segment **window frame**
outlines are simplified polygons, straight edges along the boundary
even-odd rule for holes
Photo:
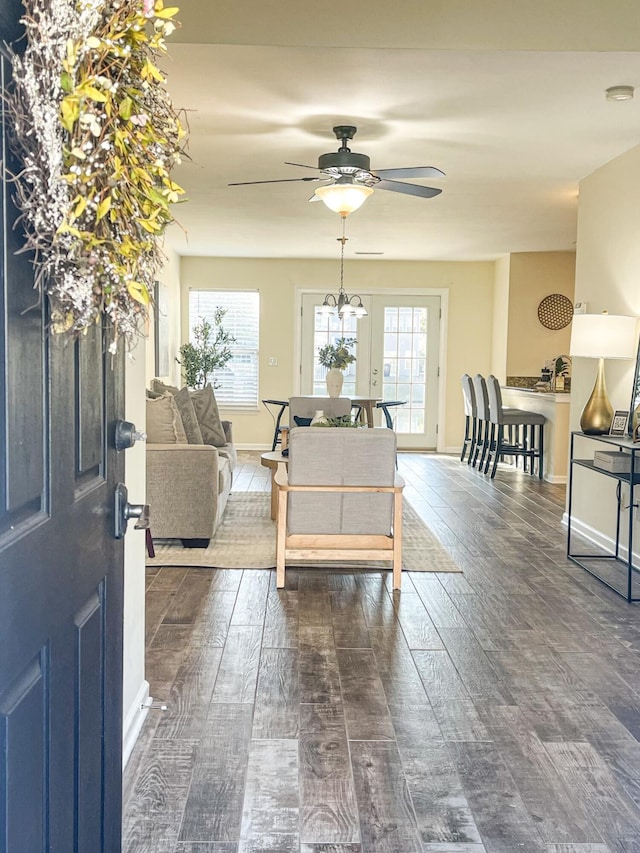
[[[260,357],[260,292],[256,289],[246,289],[204,288],[194,287],[189,289],[187,303],[187,340],[191,340],[191,329],[203,316],[212,321],[215,310],[219,307],[227,308],[228,312],[223,321],[223,327],[234,336],[238,336],[239,330],[237,325],[239,317],[246,318],[248,310],[252,308],[249,325],[253,327],[254,338],[247,343],[235,343],[230,345],[233,355],[225,367],[209,376],[207,381],[213,385],[219,407],[228,411],[249,412],[259,411]],[[233,395],[224,394],[225,382],[229,380],[229,372],[233,370],[235,357],[248,358],[249,370],[241,370],[238,376],[234,378]],[[236,385],[243,390],[253,385],[254,392],[250,395],[239,393]],[[245,300],[236,306],[225,304],[234,301],[234,297]],[[199,299],[210,303],[204,307],[199,304]],[[238,311],[238,316],[234,316],[233,310]],[[221,384],[215,388],[216,382]]]

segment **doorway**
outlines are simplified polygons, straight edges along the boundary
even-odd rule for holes
[[[341,320],[336,316],[325,316],[321,310],[323,295],[314,293],[303,293],[302,301],[300,389],[302,394],[326,394],[325,369],[318,362],[317,353],[320,348],[340,337],[354,337],[358,340],[354,350],[356,361],[345,372],[342,395],[368,395],[385,400],[404,400],[405,405],[392,410],[399,446],[405,449],[435,449],[437,442],[441,299],[439,295],[426,295],[407,293],[372,293],[361,296],[369,315],[360,319],[352,317]]]

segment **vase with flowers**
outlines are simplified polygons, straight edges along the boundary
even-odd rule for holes
[[[334,344],[327,344],[318,351],[318,359],[320,364],[328,369],[326,379],[328,396],[334,398],[340,397],[343,383],[343,372],[348,366],[356,361],[356,356],[350,351],[357,343],[357,339],[341,337],[336,340]]]

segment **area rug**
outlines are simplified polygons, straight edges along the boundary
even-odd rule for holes
[[[184,548],[179,540],[155,540],[155,558],[147,558],[147,566],[181,566],[235,569],[263,569],[275,567],[275,524],[270,517],[270,494],[261,492],[241,492],[231,494],[221,524],[207,549],[194,549]],[[458,572],[462,571],[405,499],[403,505],[403,571]],[[322,564],[332,568],[351,567],[363,567],[363,562],[343,563]],[[382,562],[366,565],[388,568],[390,564]]]

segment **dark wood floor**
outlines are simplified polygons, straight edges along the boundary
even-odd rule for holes
[[[148,676],[155,702],[165,701],[169,710],[151,710],[125,775],[124,850],[128,853],[514,853],[626,853],[640,849],[640,613],[565,558],[565,537],[561,522],[565,487],[551,486],[504,467],[493,482],[450,457],[401,455],[407,497],[463,567],[464,574],[405,574],[401,594],[391,592],[388,575],[291,571],[286,591],[277,591],[273,572],[162,568],[149,570],[147,610]],[[237,489],[267,489],[267,473],[250,454],[244,454]]]

